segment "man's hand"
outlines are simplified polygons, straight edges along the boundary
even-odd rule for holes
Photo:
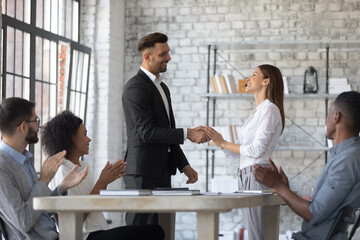
[[[206,142],[210,140],[206,133],[204,131],[202,126],[196,127],[198,128],[192,129],[188,128],[187,131],[187,138],[191,141],[197,143],[202,143]]]
[[[287,177],[280,166],[280,171],[279,172],[277,168],[273,161],[269,158],[269,162],[270,166],[269,167],[265,167],[258,165],[254,165],[254,175],[256,180],[260,183],[270,188],[276,193],[278,193],[278,188],[285,185],[288,189],[289,187],[288,179]]]
[[[41,181],[47,184],[52,180],[56,173],[59,167],[65,160],[66,151],[65,150],[63,151],[58,153],[45,160],[41,169],[41,171],[39,181]]]
[[[67,190],[79,184],[84,180],[87,175],[88,171],[88,167],[84,168],[82,171],[78,172],[77,171],[79,167],[79,165],[75,165],[71,171],[65,176],[62,182],[59,186],[60,193],[63,195],[67,192]]]
[[[189,165],[187,166],[183,169],[184,174],[188,177],[188,181],[187,179],[186,184],[194,183],[198,181],[198,173]]]

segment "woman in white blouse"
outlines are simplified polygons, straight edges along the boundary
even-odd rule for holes
[[[239,186],[239,190],[261,190],[267,188],[256,181],[252,172],[252,166],[255,164],[264,165],[268,165],[268,158],[270,158],[278,142],[278,140],[284,128],[285,117],[283,104],[284,90],[282,75],[279,69],[271,65],[260,65],[254,71],[252,75],[247,80],[246,92],[253,94],[256,103],[256,107],[251,116],[245,122],[241,129],[239,136],[239,141],[236,143],[226,142],[221,135],[211,127],[207,126],[204,129],[213,142],[224,150],[227,154],[240,157],[240,166],[238,170]],[[263,212],[261,207],[246,209],[243,211],[247,225],[249,239],[256,240],[266,239],[262,231],[263,228],[262,217]]]
[[[89,144],[91,140],[87,135],[87,130],[81,119],[77,117],[69,111],[64,111],[56,116],[43,127],[42,134],[42,145],[47,155],[51,156],[53,152],[58,152],[58,149],[66,150],[65,162],[59,168],[55,176],[48,186],[51,188],[55,188],[75,165],[79,165],[79,171],[89,166],[80,158],[89,152]],[[91,240],[110,239],[127,239],[131,240],[138,239],[145,239],[151,236],[151,239],[164,239],[164,233],[160,226],[154,225],[132,226],[119,227],[108,229],[106,221],[102,212],[84,213],[83,234],[83,239]],[[108,184],[123,176],[126,164],[121,158],[114,163],[107,162],[96,182],[94,182],[90,169],[86,178],[77,186],[68,190],[68,195],[78,195],[99,194],[100,189],[106,189]]]

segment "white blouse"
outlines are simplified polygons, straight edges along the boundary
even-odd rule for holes
[[[268,158],[271,157],[274,150],[277,144],[282,131],[282,124],[280,111],[278,107],[268,99],[267,99],[256,107],[253,114],[246,120],[240,131],[237,144],[240,144],[240,155],[227,150],[225,150],[227,155],[240,157],[240,169],[256,164],[268,164]]]
[[[91,212],[85,220],[83,224],[83,239],[85,240],[88,236],[90,232],[102,230],[107,230],[108,228],[105,218],[102,212]],[[92,173],[91,173],[90,168],[85,179],[78,185],[68,190],[68,196],[85,195],[89,195],[93,188],[94,184]],[[59,168],[54,178],[49,184],[49,189],[54,189],[61,183],[64,178],[72,169],[75,165],[70,160],[65,160],[63,164]],[[84,162],[80,160],[80,168],[76,171],[81,171],[88,165]]]

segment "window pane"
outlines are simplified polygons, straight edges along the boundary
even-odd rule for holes
[[[59,35],[64,36],[65,36],[65,27],[66,10],[65,5],[66,7],[66,0],[59,0]]]
[[[15,46],[15,73],[19,75],[22,75],[23,63],[23,32],[18,30],[16,30],[16,34],[15,41],[16,45]]]
[[[56,85],[50,85],[50,99],[49,103],[50,103],[49,111],[49,115],[50,117],[54,117],[57,113],[57,104],[56,99],[57,101]],[[51,119],[46,120],[48,121]]]
[[[70,93],[69,106],[69,110],[72,112],[76,115],[75,108],[75,103],[76,101],[75,96],[75,92],[71,91]]]
[[[22,97],[29,100],[30,98],[30,79],[26,78],[23,78],[23,90]]]
[[[15,82],[14,90],[15,94],[13,95],[16,97],[22,97],[23,93],[22,95],[23,91],[23,82],[21,77],[19,77],[15,76],[15,79],[14,84]]]
[[[25,0],[24,3],[24,22],[30,24],[31,14],[31,0]]]
[[[2,0],[1,3],[2,14],[5,14],[6,13],[5,9],[6,11],[6,0]]]
[[[78,51],[74,50],[73,53],[73,61],[72,68],[71,85],[71,89],[75,90],[76,89],[77,79],[78,64],[79,55]]]
[[[50,41],[46,39],[44,39],[43,54],[43,78],[42,80],[46,81],[44,82],[49,82],[50,78]]]
[[[80,115],[78,115],[81,119],[85,119],[85,115],[86,101],[86,94],[81,94],[81,100],[80,111]]]
[[[6,71],[9,72],[14,73],[14,53],[15,49],[14,34],[14,28],[8,27],[7,30],[7,43],[6,41],[7,46],[6,51]]]
[[[34,144],[34,156],[36,156],[34,161],[34,165],[35,171],[39,173],[41,170],[42,162],[43,162],[41,146],[41,141],[40,132],[39,130],[38,137],[39,135],[39,140],[38,144]]]
[[[6,3],[6,15],[10,16],[11,17],[15,18],[15,4],[16,0],[7,0]]]
[[[78,23],[79,17],[78,19],[79,3],[77,1],[73,1],[73,9],[72,28],[73,26],[72,35],[72,40],[74,41],[78,41],[78,30],[79,28]]]
[[[41,82],[35,81],[35,94],[36,110],[35,108],[37,115],[38,113],[38,116],[42,119],[43,116],[41,115],[42,111],[42,86]]]
[[[16,0],[16,19],[21,20],[19,21],[23,21],[23,0]]]
[[[59,20],[58,11],[59,10],[58,7],[59,7],[58,0],[51,0],[51,32],[52,32],[56,34],[58,33],[58,24]]]
[[[49,110],[50,106],[50,94],[49,85],[47,84],[42,84],[43,86],[42,85],[43,90],[42,95],[42,114],[42,118],[44,121],[48,121],[49,120],[50,112]]]
[[[41,80],[48,82],[50,77],[49,75],[50,73],[49,65],[50,59],[50,41],[46,39],[44,39],[43,42],[44,43],[43,46],[43,79]]]
[[[23,75],[26,77],[30,77],[30,34],[25,32],[24,33],[23,52]]]
[[[50,0],[44,0],[44,21],[43,26],[44,24],[43,29],[49,31],[50,31],[51,17],[50,15],[51,11],[51,7]]]
[[[35,71],[35,77],[37,80],[41,80],[42,79],[43,57],[43,53],[42,55],[43,49],[43,39],[39,37],[36,37],[35,55],[35,64],[36,62]]]
[[[36,3],[36,26],[39,28],[43,28],[43,0],[37,0]]]
[[[6,77],[6,96],[5,96],[6,98],[11,97],[15,96],[14,95],[14,76],[9,74],[7,74]]]
[[[89,63],[89,54],[84,54],[83,68],[82,83],[82,87],[81,91],[83,92],[86,92],[87,90],[88,71]]]
[[[79,58],[78,56],[77,70],[76,85],[76,89],[77,91],[81,91],[82,87],[81,85],[82,83],[83,64],[83,58],[84,54],[81,52],[79,52],[78,54]]]
[[[66,0],[66,38],[72,39],[72,1],[74,0]]]
[[[53,41],[51,41],[50,46],[50,82],[52,83],[56,83],[57,81],[57,67],[58,63],[57,56],[57,43]]]

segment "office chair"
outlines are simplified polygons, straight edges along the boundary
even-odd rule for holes
[[[348,230],[349,225],[353,224],[353,226],[349,236],[348,236],[348,240],[351,240],[356,230],[359,225],[359,214],[360,208],[344,207],[339,213],[334,223],[327,236],[326,240],[330,240],[335,234],[339,233],[343,233],[347,235],[348,235]]]
[[[356,212],[355,213],[355,217],[354,221],[355,220],[352,228],[350,232],[348,240],[351,240],[355,233],[357,229],[360,225],[360,208],[357,208]]]
[[[0,220],[0,239],[4,239],[3,238],[6,240],[8,239],[7,232],[6,234],[4,223],[1,217]]]

